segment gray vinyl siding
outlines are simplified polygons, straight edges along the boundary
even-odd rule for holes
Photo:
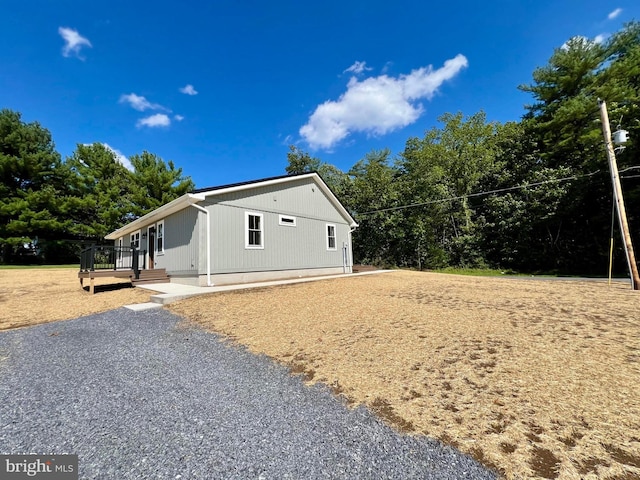
[[[138,262],[141,269],[144,265],[145,256],[142,252],[147,249],[146,244],[147,240],[142,238],[142,234],[148,230],[146,226],[139,230],[140,235],[138,251]],[[123,240],[122,247],[132,247],[131,235],[139,231],[135,231],[121,237]],[[121,265],[131,266],[130,253],[123,252],[122,256]],[[115,242],[116,247],[118,244],[118,239]]]
[[[324,193],[311,178],[288,182],[285,189],[279,184],[264,186],[242,191],[238,191],[214,197],[219,205],[225,205],[295,216],[302,215],[306,217],[324,220],[331,222],[339,222],[346,223],[346,219],[342,217]]]
[[[312,178],[290,180],[285,184],[258,186],[224,194],[218,193],[197,204],[209,211],[209,216],[191,205],[158,221],[164,221],[164,253],[155,252],[155,268],[165,268],[170,275],[183,276],[203,275],[207,273],[207,236],[206,221],[208,216],[211,223],[210,241],[211,273],[215,274],[338,268],[343,266],[343,245],[348,244],[350,237],[349,218],[345,218]],[[261,214],[263,219],[262,233],[264,249],[252,249],[245,246],[246,212]],[[336,250],[327,250],[327,223],[335,226]],[[296,226],[278,224],[280,215],[295,217]],[[144,225],[141,229],[140,248],[146,250],[148,238],[143,239],[142,234],[147,234],[149,225]],[[130,234],[123,237],[123,246],[129,246]],[[350,258],[351,250],[350,245],[347,251]]]
[[[155,257],[155,268],[165,268],[168,274],[180,275],[185,274],[196,274],[201,272],[199,254],[200,235],[199,211],[195,208],[189,207],[164,218],[164,254],[156,252]]]
[[[212,241],[212,273],[228,273],[339,267],[343,265],[342,242],[348,242],[350,227],[313,180],[304,181],[289,185],[286,190],[280,190],[278,186],[269,186],[215,197],[214,202],[201,204],[211,212]],[[245,212],[263,214],[263,249],[245,249]],[[327,222],[336,226],[336,250],[327,251]],[[296,217],[296,226],[279,225],[280,214]]]

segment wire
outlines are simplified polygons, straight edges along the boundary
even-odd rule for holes
[[[369,211],[358,214],[356,216],[362,216],[382,212],[393,211],[422,206],[467,198],[477,197],[482,196],[522,189],[553,183],[558,183],[593,176],[600,172],[600,169],[593,172],[581,175],[577,175],[555,179],[532,183],[524,185],[509,187],[487,191],[479,192],[466,195],[457,196],[417,203]],[[629,167],[632,168],[640,168],[640,167]]]

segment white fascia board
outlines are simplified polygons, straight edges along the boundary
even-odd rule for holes
[[[297,175],[289,177],[284,177],[271,180],[267,180],[260,182],[249,182],[245,184],[233,186],[222,189],[217,189],[201,193],[206,197],[220,195],[228,193],[252,189],[289,182],[296,180],[309,178],[318,177],[316,173],[308,173],[310,174]]]
[[[164,218],[187,207],[192,204],[197,203],[205,199],[204,195],[200,194],[192,194],[188,193],[180,197],[135,220],[115,231],[105,236],[105,240],[115,240],[148,225]]]
[[[305,179],[312,178],[318,186],[322,189],[334,206],[349,223],[350,227],[355,228],[359,226],[322,179],[317,173],[308,173],[310,174],[297,175],[289,177],[285,177],[261,182],[235,186],[223,189],[214,190],[200,193],[205,197],[221,195],[228,193],[235,192],[284,183]]]

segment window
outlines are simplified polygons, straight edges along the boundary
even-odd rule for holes
[[[118,241],[118,251],[117,256],[118,260],[121,260],[122,258],[122,252],[123,242],[123,238],[119,238]]]
[[[329,224],[326,225],[327,241],[327,250],[336,250],[336,229],[335,225]]]
[[[295,227],[296,225],[296,217],[289,216],[283,215],[279,215],[279,225],[290,226]]]
[[[264,248],[263,239],[263,214],[247,212],[245,212],[245,247],[249,249],[260,249]]]
[[[139,249],[140,243],[140,231],[134,232],[136,233],[131,234],[130,242],[130,246]]]
[[[164,221],[160,221],[162,222],[158,222],[157,226],[156,239],[156,251],[159,253],[164,253]]]

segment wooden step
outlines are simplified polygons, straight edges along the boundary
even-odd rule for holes
[[[170,279],[167,277],[164,279],[159,279],[141,280],[137,280],[133,279],[132,282],[132,286],[150,284],[165,283],[169,283]]]
[[[159,276],[157,275],[163,276],[167,276],[166,269],[162,268],[159,269],[151,269],[141,270],[140,273],[140,277],[155,276]]]
[[[167,279],[168,277],[168,275],[164,274],[158,274],[154,275],[146,275],[144,276],[140,275],[140,277],[136,280],[146,280],[163,279]]]
[[[141,271],[138,279],[132,278],[132,283],[134,286],[137,285],[157,283],[168,283],[170,280],[166,272],[166,269],[150,269],[148,270],[143,270]]]

